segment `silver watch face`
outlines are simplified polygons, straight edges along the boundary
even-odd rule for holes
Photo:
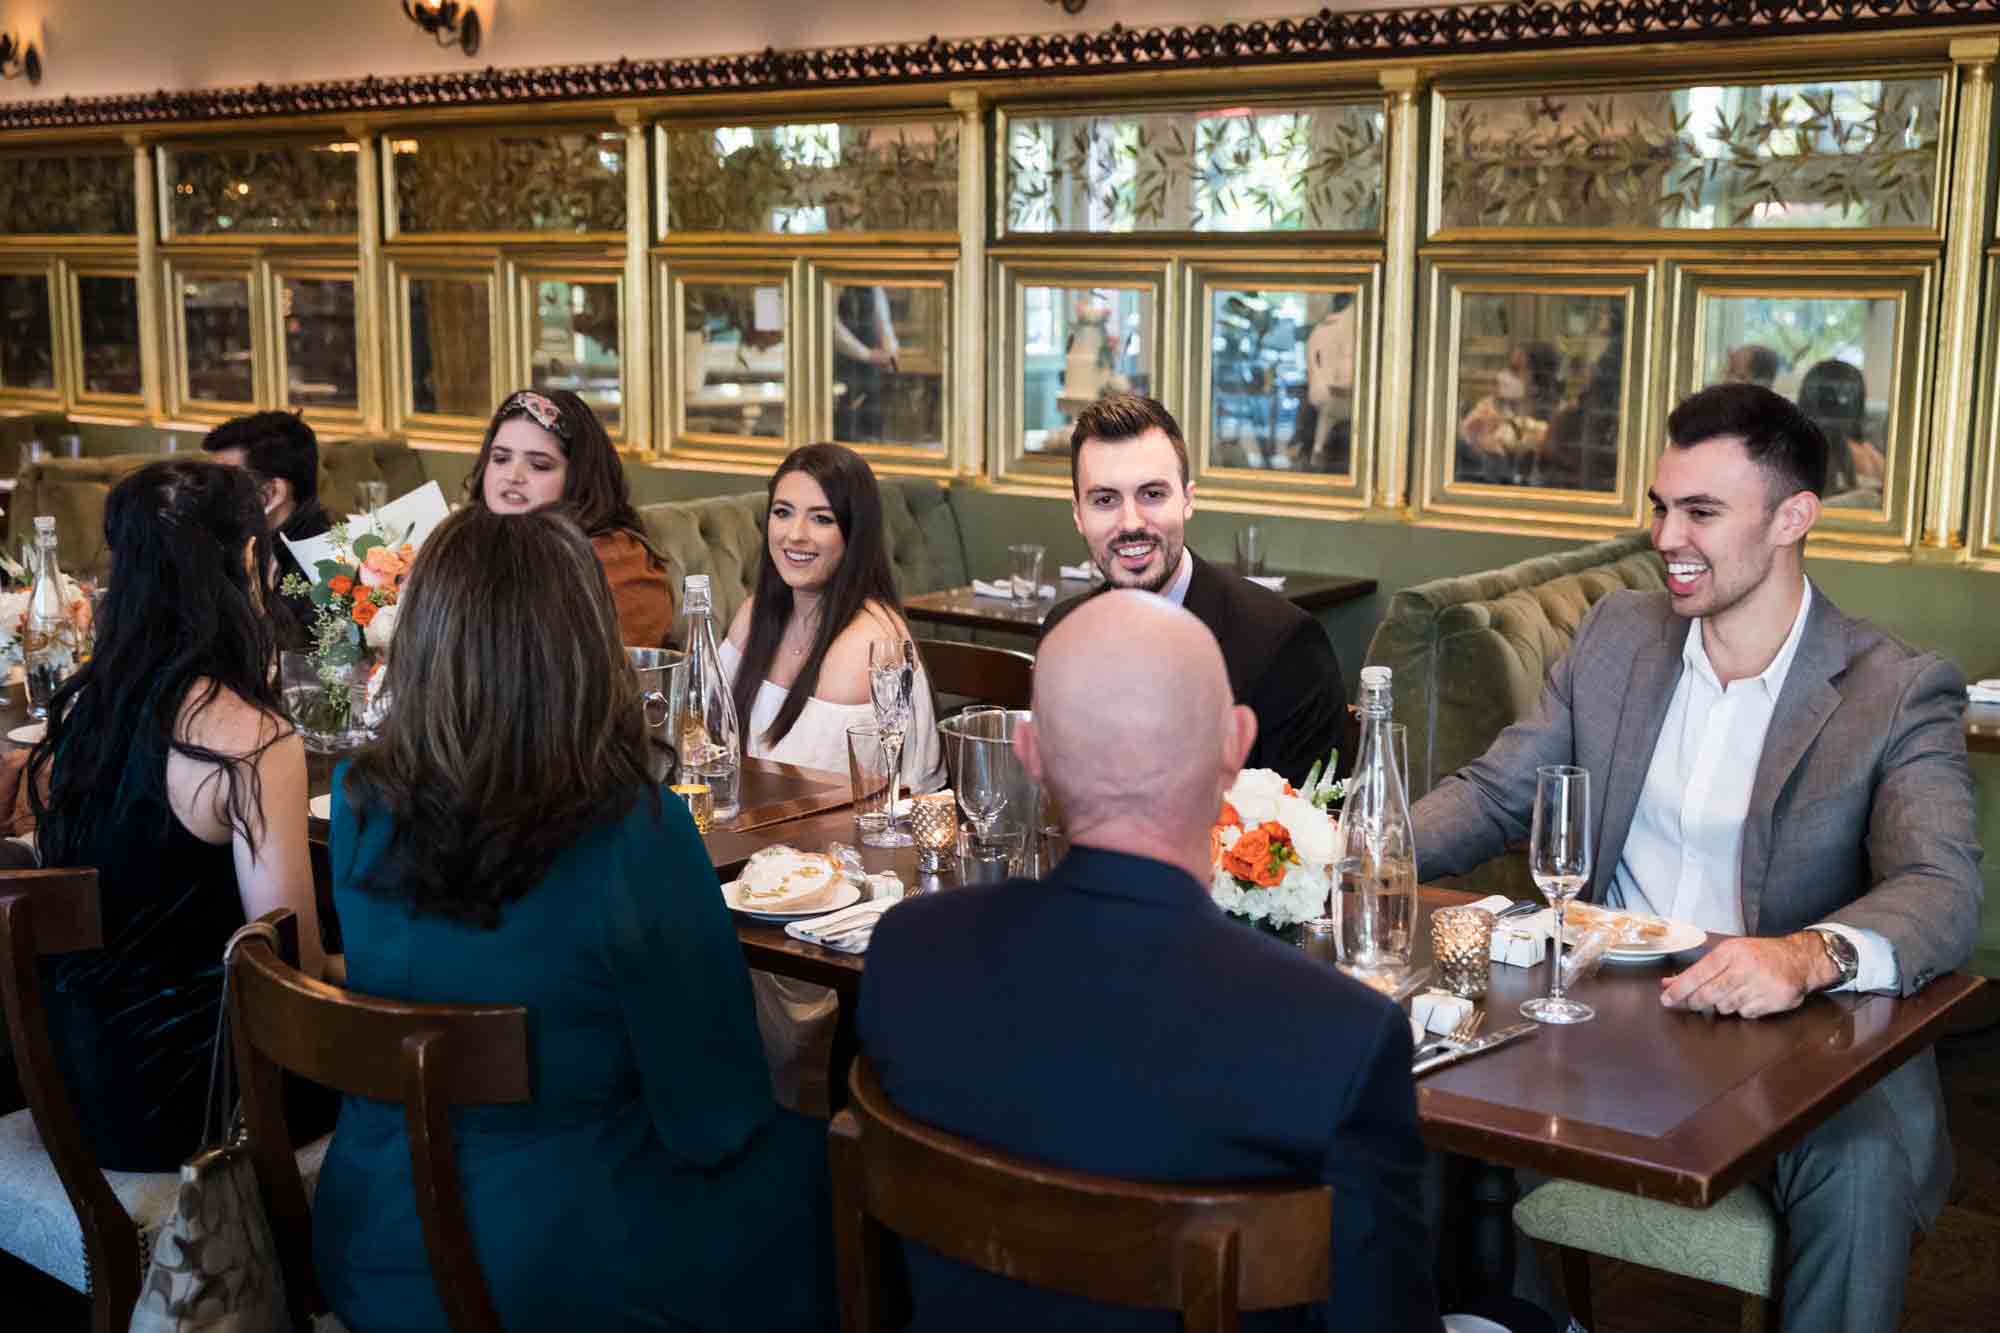
[[[1840,933],[1828,930],[1820,930],[1815,932],[1821,937],[1830,959],[1837,968],[1843,982],[1850,981],[1858,974],[1859,962],[1858,951],[1852,942]]]

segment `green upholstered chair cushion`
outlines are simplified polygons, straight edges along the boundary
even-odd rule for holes
[[[1728,1287],[1759,1297],[1773,1297],[1777,1288],[1778,1218],[1769,1200],[1756,1186],[1743,1186],[1702,1211],[1570,1181],[1557,1180],[1538,1187],[1515,1205],[1514,1220],[1523,1233],[1534,1239]]]
[[[752,588],[764,539],[765,491],[698,500],[665,502],[642,506],[640,513],[650,538],[666,558],[678,605],[683,579],[690,573],[709,574],[718,622],[725,627]],[[963,539],[945,486],[925,479],[879,478],[884,516],[885,540],[899,593],[904,596],[969,582]]]
[[[24,465],[19,474],[16,489],[8,500],[7,544],[9,553],[17,556],[22,545],[33,543],[33,518],[41,513],[55,516],[58,539],[58,560],[65,572],[81,576],[100,576],[108,569],[108,554],[103,535],[104,506],[111,489],[128,474],[164,455],[130,454],[72,459],[58,457]]]
[[[360,509],[355,485],[363,480],[380,480],[386,482],[388,498],[395,499],[424,484],[427,479],[420,454],[400,439],[368,437],[320,443],[319,496],[322,505],[337,519]],[[447,502],[458,498],[453,495],[446,495]]]

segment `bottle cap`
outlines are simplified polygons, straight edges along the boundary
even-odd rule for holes
[[[705,574],[690,574],[685,577],[684,584],[684,591],[692,591],[698,589],[705,591],[709,589],[710,583],[710,576]]]
[[[1360,683],[1365,688],[1388,688],[1392,680],[1392,668],[1385,666],[1365,666],[1360,673]]]
[[[34,526],[37,533],[48,532],[54,532],[56,525],[56,518],[51,515],[37,515],[34,520]]]

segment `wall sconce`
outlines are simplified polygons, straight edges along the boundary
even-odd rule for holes
[[[480,48],[482,26],[478,13],[470,3],[462,3],[458,0],[402,0],[402,7],[407,17],[444,47],[458,45],[468,57],[475,56]]]
[[[18,38],[12,33],[0,34],[0,77],[11,79],[25,75],[30,84],[40,84],[43,72],[41,58],[32,41]]]

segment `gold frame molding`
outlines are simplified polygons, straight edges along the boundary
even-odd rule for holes
[[[373,388],[374,358],[368,355],[362,332],[367,325],[367,288],[358,264],[353,258],[334,256],[295,256],[288,253],[281,256],[267,256],[262,263],[267,275],[265,286],[269,303],[268,326],[271,331],[271,407],[300,413],[313,425],[351,434],[364,430],[366,410]],[[283,303],[285,281],[292,278],[309,281],[345,281],[354,288],[354,330],[356,361],[356,404],[352,407],[294,405],[290,400],[289,359]]]
[[[743,255],[706,258],[655,257],[654,276],[659,291],[657,330],[667,354],[660,358],[666,372],[658,376],[660,422],[665,425],[665,453],[673,457],[766,467],[805,440],[803,425],[813,396],[808,358],[801,354],[800,330],[812,327],[799,310],[801,294],[809,289],[803,259]],[[684,328],[686,287],[688,283],[780,287],[784,302],[783,347],[784,432],[774,438],[688,430]]]
[[[61,409],[70,391],[65,354],[65,311],[60,299],[61,284],[61,262],[53,256],[11,255],[0,253],[0,277],[42,277],[49,318],[48,352],[51,384],[46,389],[0,383],[0,407],[13,407],[33,412]]]
[[[507,283],[511,290],[510,317],[506,337],[508,357],[501,365],[507,375],[507,388],[496,389],[496,395],[532,384],[534,326],[540,312],[531,288],[541,281],[567,282],[578,285],[611,285],[616,300],[619,335],[619,417],[615,430],[607,424],[606,431],[613,444],[624,449],[629,443],[630,398],[629,350],[623,345],[629,304],[623,255],[611,258],[509,253],[505,259]]]
[[[418,411],[414,404],[414,388],[411,371],[410,282],[430,280],[484,284],[488,301],[488,404],[497,404],[499,389],[493,382],[495,369],[503,365],[506,353],[501,330],[506,327],[508,287],[500,278],[497,255],[436,257],[393,254],[388,257],[388,281],[393,305],[388,325],[391,332],[390,363],[389,430],[448,445],[477,446],[492,412],[491,405],[478,416]]]
[[[269,318],[258,254],[240,247],[232,252],[211,251],[196,255],[178,254],[165,256],[163,283],[168,306],[169,361],[167,413],[173,421],[216,424],[256,410],[269,400]],[[251,349],[251,395],[247,400],[195,398],[190,391],[185,302],[179,287],[186,282],[242,281],[245,285]]]
[[[136,322],[134,352],[141,355],[147,331],[142,312],[138,310],[138,296],[142,284],[136,259],[122,264],[116,261],[77,257],[61,259],[63,307],[60,356],[67,370],[68,402],[88,412],[144,419],[146,407],[142,369],[139,390],[129,395],[91,390],[86,383],[82,342],[80,280],[86,278],[110,278],[130,281],[134,288]]]
[[[843,443],[897,473],[949,477],[955,472],[963,426],[954,380],[958,360],[954,324],[957,317],[957,265],[951,262],[911,260],[814,259],[807,263],[807,279],[812,295],[811,349],[813,358],[815,388],[808,417],[811,438]],[[833,370],[834,286],[880,285],[939,291],[942,302],[938,355],[941,395],[940,445],[935,449],[901,443],[840,441],[834,433]]]

